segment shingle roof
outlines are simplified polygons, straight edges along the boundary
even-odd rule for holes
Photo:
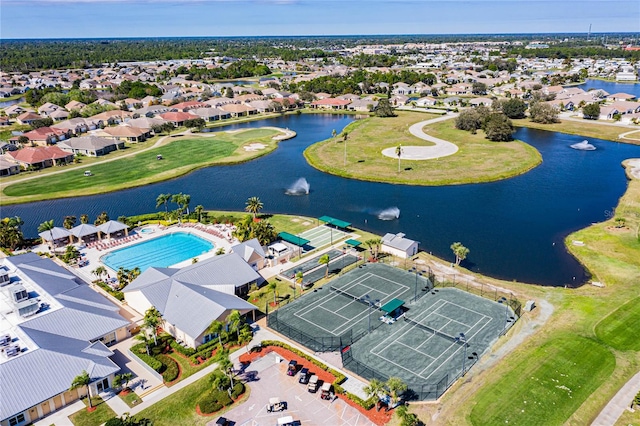
[[[56,145],[63,147],[67,147],[75,149],[98,150],[106,148],[104,147],[114,146],[116,143],[112,140],[96,136],[85,136],[81,137],[77,137],[71,138],[65,141],[60,142]]]

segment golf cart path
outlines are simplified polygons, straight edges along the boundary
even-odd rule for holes
[[[419,122],[410,126],[409,131],[412,135],[416,137],[434,144],[433,146],[403,146],[402,149],[401,159],[408,160],[421,160],[434,159],[455,154],[459,150],[458,146],[448,141],[434,137],[425,133],[422,129],[426,126],[435,123],[448,120],[457,117],[458,113]],[[397,158],[396,147],[391,147],[383,150],[382,154],[388,157]]]
[[[622,387],[603,409],[593,422],[591,426],[611,425],[615,424],[626,409],[631,406],[631,403],[640,390],[640,372],[638,372]]]

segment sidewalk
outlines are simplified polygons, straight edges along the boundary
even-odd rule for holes
[[[599,414],[592,424],[592,426],[613,426],[618,420],[623,413],[630,405],[637,393],[640,392],[640,372],[638,372],[622,387]]]

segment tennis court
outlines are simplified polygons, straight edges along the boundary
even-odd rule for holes
[[[415,392],[420,393],[419,384],[430,385],[446,382],[448,387],[460,374],[462,370],[467,371],[473,364],[497,339],[507,326],[511,326],[513,313],[508,306],[455,289],[447,288],[430,291],[426,296],[411,304],[405,315],[390,325],[385,324],[354,343],[342,356],[346,368],[368,379],[396,376],[406,381]]]
[[[300,331],[307,336],[336,338],[348,334],[358,336],[367,332],[370,323],[372,328],[383,324],[378,320],[382,313],[377,309],[396,298],[404,302],[411,300],[423,288],[430,288],[429,281],[424,277],[385,265],[377,264],[366,264],[352,270],[319,289],[315,289],[271,314],[271,326],[275,324],[274,328],[305,345],[309,340],[300,341],[300,333],[286,333],[290,329]],[[324,275],[325,266],[315,271]],[[342,258],[333,261],[339,265]],[[372,305],[366,301],[367,296]]]
[[[303,248],[303,251],[309,251],[318,248],[333,244],[346,238],[350,235],[349,233],[331,226],[329,225],[321,225],[298,234],[298,236],[309,241]]]

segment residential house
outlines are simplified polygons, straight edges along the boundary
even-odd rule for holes
[[[0,311],[6,321],[0,322],[0,335],[9,337],[9,343],[4,349],[4,356],[0,357],[0,426],[17,426],[30,424],[86,396],[86,388],[68,389],[74,378],[86,371],[90,377],[89,392],[91,397],[110,388],[115,374],[121,369],[111,358],[114,354],[108,346],[129,336],[130,322],[120,315],[120,308],[93,290],[76,276],[49,259],[42,259],[33,252],[3,259],[0,274],[3,278],[0,290],[8,296],[0,299]]]
[[[18,116],[27,112],[33,112],[32,110],[23,107],[18,104],[14,104],[4,109],[6,115],[10,117],[14,117]]]
[[[30,125],[35,121],[44,119],[43,118],[43,117],[33,112],[27,111],[28,112],[24,112],[17,116],[16,121],[18,124],[25,125]]]
[[[64,108],[50,102],[46,102],[37,109],[37,111],[40,115],[44,116],[48,116],[53,112]]]
[[[30,143],[40,146],[50,145],[54,144],[71,136],[71,132],[67,130],[51,127],[41,127],[27,132],[19,136],[12,136],[9,141],[18,141],[23,136],[27,138]]]
[[[183,126],[185,120],[190,120],[196,118],[194,115],[186,112],[181,112],[175,111],[177,112],[168,112],[159,114],[160,118],[173,124],[177,127]]]
[[[405,234],[401,233],[394,234],[388,233],[382,237],[381,251],[405,259],[417,254],[419,242],[405,238]]]
[[[69,118],[69,112],[63,109],[59,109],[54,111],[53,111],[48,115],[54,122],[58,122],[63,121]]]
[[[405,105],[409,103],[409,97],[404,95],[398,94],[394,95],[389,98],[389,101],[392,106],[401,106]]]
[[[311,108],[324,109],[332,109],[334,110],[347,109],[347,106],[352,102],[349,100],[333,98],[324,98],[311,102]]]
[[[163,329],[188,346],[194,348],[216,337],[208,331],[209,326],[214,320],[223,321],[234,309],[243,314],[255,311],[256,307],[239,297],[247,294],[251,285],[256,284],[262,278],[236,251],[204,260],[180,269],[151,267],[146,270],[123,290],[127,304],[141,314],[154,305],[162,314]]]
[[[106,124],[112,125],[119,124],[123,122],[127,119],[133,116],[133,112],[118,110],[117,109],[103,112],[90,117],[88,117],[92,120],[99,120]]]
[[[60,129],[64,131],[71,132],[71,134],[77,136],[88,131],[97,129],[103,126],[103,122],[100,120],[94,120],[87,118],[78,117],[57,123],[56,123],[51,126],[53,128]]]
[[[625,93],[617,93],[606,96],[606,100],[615,102],[616,101],[630,101],[636,98],[636,96],[631,94]]]
[[[236,117],[252,115],[257,113],[256,109],[248,105],[244,104],[227,104],[219,107],[223,110],[229,113],[232,117]]]
[[[48,146],[44,147],[25,147],[16,151],[9,152],[5,154],[10,156],[25,169],[32,167],[36,169],[51,167],[58,164],[67,164],[73,161],[74,155],[63,150],[56,146]]]
[[[426,96],[418,99],[419,100],[414,101],[416,106],[420,107],[424,107],[435,106],[437,102],[437,100],[436,99],[431,97]]]
[[[79,101],[73,100],[71,101],[65,105],[65,109],[69,111],[76,110],[80,110],[86,106],[86,104]]]
[[[0,157],[0,176],[8,176],[16,174],[20,172],[20,165],[10,156],[3,153]]]
[[[124,123],[129,126],[134,127],[145,129],[151,129],[155,126],[164,124],[166,121],[160,118],[150,117],[141,116],[141,117],[133,119],[128,120]]]
[[[178,111],[187,112],[190,110],[198,108],[204,108],[209,107],[209,105],[203,102],[193,101],[187,101],[185,102],[179,103],[171,106],[173,110]]]
[[[556,110],[561,111],[567,110],[572,111],[574,110],[575,106],[574,102],[570,99],[555,99],[555,100],[544,102],[547,104],[553,106]]]
[[[367,99],[360,99],[358,96],[358,99],[352,100],[350,104],[347,107],[348,110],[354,111],[369,112],[374,110],[378,106],[378,101]]]
[[[475,107],[482,105],[488,107],[492,105],[493,101],[492,99],[484,97],[478,97],[480,98],[476,98],[469,100],[469,105]]]
[[[198,108],[190,110],[189,113],[194,115],[207,121],[217,121],[223,119],[227,119],[231,117],[231,113],[218,108],[209,107],[205,108]]]
[[[101,134],[106,135],[112,139],[117,140],[124,142],[142,142],[151,136],[151,130],[148,128],[141,128],[135,127],[128,125],[119,125],[121,126],[110,127],[104,128],[101,132]]]
[[[74,137],[62,142],[58,143],[57,146],[64,151],[76,154],[81,154],[89,156],[101,156],[118,149],[124,149],[125,145],[123,141],[117,141],[96,136],[86,136],[82,137]]]
[[[392,94],[397,95],[405,95],[405,96],[413,93],[413,90],[411,86],[406,83],[402,82],[398,82],[398,83],[393,84]]]

